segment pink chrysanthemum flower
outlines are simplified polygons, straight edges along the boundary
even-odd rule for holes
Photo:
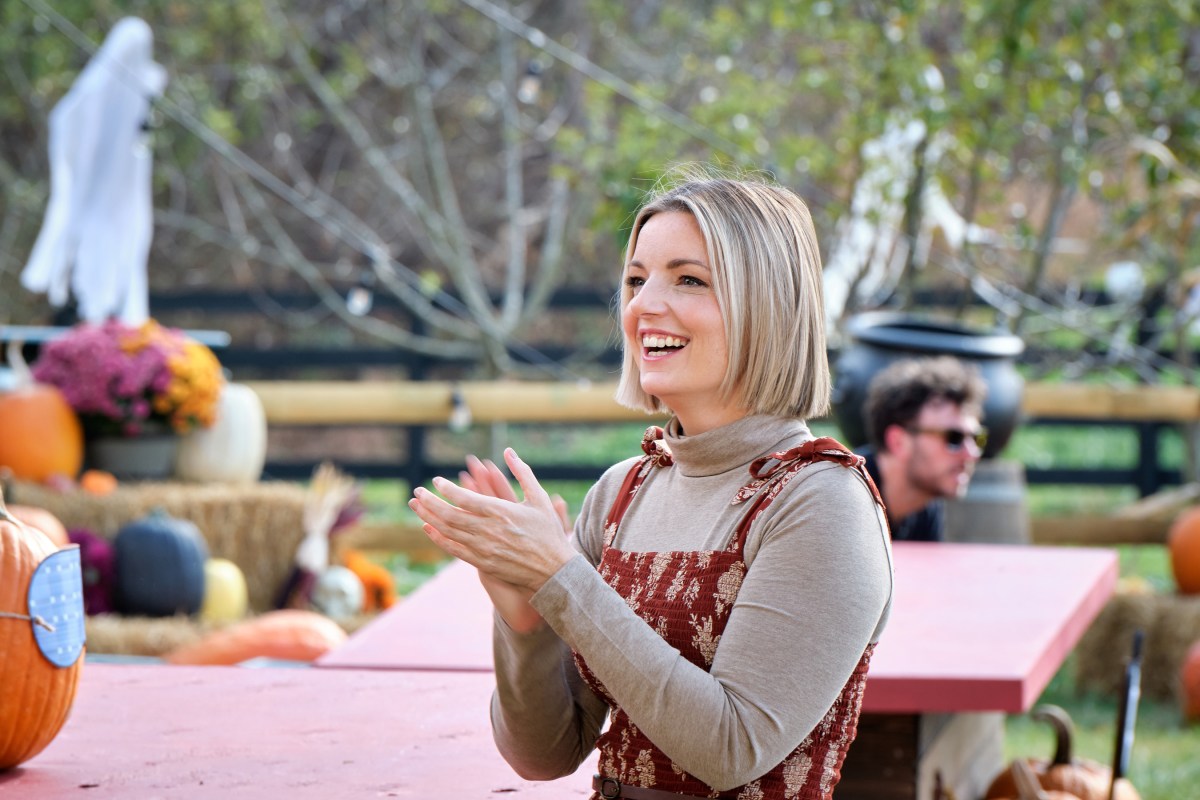
[[[189,339],[179,330],[164,328],[152,320],[134,328],[115,321],[98,324],[81,323],[43,348],[32,369],[36,381],[56,386],[79,416],[88,435],[139,435],[149,427],[166,426],[179,433],[213,424],[218,396],[223,380],[219,363],[208,347]]]

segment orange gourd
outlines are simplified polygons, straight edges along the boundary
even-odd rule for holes
[[[1200,722],[1200,640],[1190,645],[1180,669],[1180,686],[1182,694],[1184,719],[1189,722]]]
[[[40,651],[29,620],[5,616],[0,618],[0,729],[0,771],[23,763],[41,752],[55,737],[65,722],[74,699],[84,659],[81,655],[72,666],[64,668],[53,665]],[[0,495],[0,613],[24,616],[29,614],[27,594],[34,571],[43,560],[57,550],[47,537],[37,530],[24,524],[8,513]]]
[[[8,349],[9,362],[16,380],[15,388],[0,394],[0,466],[9,468],[16,478],[41,483],[55,476],[64,476],[73,480],[82,467],[84,451],[83,428],[76,413],[56,387],[35,382],[20,354],[19,343],[13,342]]]
[[[372,561],[360,551],[349,548],[342,553],[342,560],[346,567],[356,574],[364,588],[363,612],[372,612],[389,608],[396,602],[397,592],[394,577],[386,568]]]
[[[1200,594],[1200,506],[1187,509],[1180,513],[1173,522],[1168,533],[1167,543],[1171,567],[1179,591],[1184,594]]]
[[[61,520],[51,512],[43,508],[16,504],[6,506],[9,514],[19,520],[27,526],[34,528],[46,535],[58,549],[70,544],[68,532]]]
[[[1024,764],[1031,769],[1043,790],[1061,792],[1081,800],[1108,800],[1112,773],[1108,767],[1091,760],[1074,758],[1071,753],[1073,725],[1068,713],[1057,705],[1041,705],[1031,711],[1031,718],[1051,723],[1056,733],[1056,747],[1052,760],[1024,759]],[[1018,768],[1015,761],[994,779],[984,796],[985,800],[997,800],[1020,797],[1016,773]],[[1140,796],[1128,779],[1120,778],[1116,784],[1112,800],[1140,800]]]
[[[316,612],[296,609],[283,609],[269,612],[212,632],[195,642],[178,647],[164,655],[164,660],[173,664],[196,665],[233,665],[256,657],[310,662],[342,643],[348,638],[344,630],[334,621]]]

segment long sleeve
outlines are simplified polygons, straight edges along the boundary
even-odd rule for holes
[[[497,614],[494,621],[493,650],[497,687],[493,695],[491,714],[494,739],[501,754],[523,778],[535,780],[549,780],[572,773],[592,750],[606,716],[608,706],[584,684],[565,643],[548,625],[528,634],[515,633]],[[593,569],[579,558],[585,569]]]

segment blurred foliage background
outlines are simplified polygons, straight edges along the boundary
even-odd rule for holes
[[[156,173],[156,234],[149,272],[153,290],[209,285],[240,288],[264,299],[291,286],[314,290],[321,302],[307,313],[275,312],[244,333],[262,345],[318,337],[389,344],[435,357],[472,357],[481,377],[518,374],[503,345],[514,341],[571,340],[585,355],[612,345],[607,314],[547,314],[547,299],[559,287],[615,288],[626,225],[644,190],[673,162],[698,160],[769,173],[801,193],[813,208],[827,261],[833,318],[874,307],[913,308],[932,290],[947,313],[1020,332],[1027,342],[1076,351],[1043,371],[1074,378],[1099,372],[1139,381],[1190,380],[1197,238],[1200,12],[1187,0],[1143,4],[1124,0],[910,0],[898,3],[761,0],[690,3],[526,0],[329,1],[11,0],[0,7],[0,316],[14,322],[44,322],[54,311],[18,287],[17,279],[41,222],[48,194],[46,119],[114,22],[129,14],[149,21],[170,82],[149,123]],[[346,304],[347,291],[357,286],[398,297],[399,313]]]

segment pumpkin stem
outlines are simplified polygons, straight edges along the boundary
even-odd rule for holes
[[[1055,730],[1056,740],[1056,747],[1052,762],[1052,766],[1068,765],[1072,763],[1072,751],[1073,723],[1067,711],[1059,706],[1048,704],[1043,704],[1034,708],[1030,715],[1033,719],[1050,723]]]
[[[32,386],[35,382],[31,371],[23,355],[23,342],[15,339],[8,342],[6,348],[6,358],[15,379],[15,388],[21,388]]]
[[[0,522],[6,522],[14,525],[21,529],[26,529],[26,525],[22,521],[11,515],[6,506],[3,491],[3,481],[0,481]]]

